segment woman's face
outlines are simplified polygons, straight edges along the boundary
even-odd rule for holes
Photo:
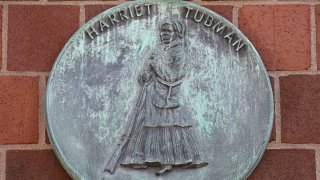
[[[170,24],[163,24],[161,27],[160,33],[160,37],[163,44],[168,44],[175,40],[177,38],[176,34],[174,30],[174,27]]]

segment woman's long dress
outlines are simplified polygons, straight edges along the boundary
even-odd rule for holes
[[[184,77],[185,77],[188,69],[188,62],[182,49],[181,44],[175,44],[168,49],[158,50],[153,56],[148,69],[152,76],[151,82],[146,87],[144,94],[142,107],[135,117],[138,124],[135,129],[124,153],[121,164],[125,166],[147,165],[176,165],[174,166],[187,165],[190,167],[200,167],[208,164],[203,159],[201,149],[192,129],[193,124],[191,115],[185,107],[179,104],[180,92],[180,87]]]

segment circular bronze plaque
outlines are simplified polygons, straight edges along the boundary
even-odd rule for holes
[[[71,176],[75,179],[157,179],[209,179],[226,180],[245,179],[255,167],[261,158],[268,142],[273,122],[273,97],[268,75],[257,52],[249,41],[235,26],[219,15],[205,8],[188,2],[178,1],[137,1],[125,3],[105,11],[88,22],[77,31],[62,50],[50,74],[46,98],[47,130],[54,150],[60,161]]]

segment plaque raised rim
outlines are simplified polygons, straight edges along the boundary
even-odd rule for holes
[[[109,13],[118,11],[122,8],[132,5],[136,5],[140,3],[150,3],[154,4],[165,3],[179,3],[182,5],[194,7],[207,13],[211,14],[224,24],[231,29],[245,42],[246,46],[250,46],[252,49],[257,62],[259,66],[262,70],[268,81],[267,83],[269,94],[270,94],[269,99],[270,103],[269,105],[270,111],[269,124],[267,128],[269,136],[265,138],[264,144],[263,144],[261,152],[257,157],[256,161],[251,164],[248,172],[244,173],[240,179],[244,179],[248,178],[260,161],[267,147],[272,130],[274,117],[274,101],[271,84],[267,72],[259,54],[247,37],[233,24],[226,19],[215,12],[197,4],[191,2],[187,2],[178,0],[170,0],[172,1],[164,0],[157,1],[147,0],[138,0],[140,1],[126,2],[118,5],[108,9],[88,21],[77,30],[68,41],[63,48],[59,54],[54,64],[49,76],[47,85],[46,90],[47,93],[50,87],[51,81],[56,69],[60,62],[62,57],[67,49],[80,33],[84,33],[85,29],[89,28],[91,24]],[[66,170],[71,177],[77,179],[81,179],[81,177],[72,167],[61,152],[60,146],[56,143],[55,137],[50,126],[48,111],[48,106],[49,96],[46,92],[45,102],[46,127],[48,134],[48,136],[54,151],[57,156],[59,161]]]

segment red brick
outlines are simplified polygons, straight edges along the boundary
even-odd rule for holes
[[[274,121],[272,131],[270,137],[269,142],[275,141],[276,139],[276,135],[275,124],[275,120],[276,120],[274,115]],[[275,91],[274,88],[274,78],[270,76],[269,79],[270,77],[271,87],[272,85],[273,94],[273,96]]]
[[[6,0],[9,1],[13,2],[16,1],[22,1],[20,0]],[[36,0],[23,0],[26,1],[30,1],[28,2],[33,1],[38,1]]]
[[[271,150],[267,150],[258,166],[257,167],[248,179],[249,180],[309,180],[316,180],[315,154],[314,150],[294,149],[273,149]]]
[[[94,17],[100,13],[114,6],[110,5],[88,5],[86,6],[85,7],[85,11],[86,15],[85,16],[86,21],[87,21]],[[233,7],[228,5],[206,5],[205,7],[223,16],[230,21],[232,21],[232,11]]]
[[[262,58],[267,69],[269,69],[273,66],[274,62],[271,61],[274,60],[274,46],[275,44],[274,39],[273,14],[273,10],[272,6],[245,6],[239,10],[239,28],[249,39],[252,42]]]
[[[2,46],[2,28],[0,28],[0,69],[2,69],[2,50],[1,52]],[[0,23],[2,26],[2,6],[0,6]]]
[[[87,5],[86,7],[85,5],[86,21],[87,21],[94,17],[100,13],[108,9],[114,7],[111,5]],[[233,7],[228,5],[207,5],[203,7],[205,7],[213,11],[214,11],[222,16],[223,16],[230,21],[232,21],[232,11]]]
[[[100,13],[108,9],[114,7],[111,5],[87,5],[86,7],[85,5],[86,21],[87,21],[94,17]],[[233,7],[228,5],[207,5],[203,7],[205,7],[213,11],[214,11],[222,16],[223,16],[230,21],[232,21],[232,11]]]
[[[52,150],[11,150],[7,152],[6,159],[6,180],[25,180],[29,179],[50,180],[71,180],[70,176],[64,170],[56,158]]]
[[[320,123],[319,119],[320,115],[320,75],[292,75],[290,76],[280,77],[280,86],[281,108],[281,138],[282,142],[289,143],[320,143]]]
[[[114,6],[110,5],[88,5],[86,6],[85,7],[85,20],[87,21],[91,19],[100,13]]]
[[[311,54],[310,47],[311,49],[310,24],[310,9],[309,5],[275,5],[273,6],[245,6],[239,10],[239,27],[241,31],[245,33],[245,34],[257,49],[263,60],[268,70],[304,70],[310,68],[311,62]]]
[[[316,5],[315,9],[316,23],[316,36],[317,40],[316,38],[317,44],[317,59],[318,69],[320,69],[320,5],[318,5],[320,4]]]
[[[233,12],[232,14],[233,7],[228,5],[206,5],[203,7],[205,7],[219,14],[224,17],[231,22],[232,22],[232,16]]]
[[[26,5],[14,5],[9,6],[8,23],[8,70],[15,71],[49,71],[58,55],[61,50],[67,41],[79,26],[79,7],[73,6],[60,6],[56,5],[44,6],[38,5],[34,6]]]
[[[13,76],[8,77],[0,77],[0,121],[1,119],[0,127],[0,144],[21,144],[38,143],[38,116],[39,102],[38,77],[31,77]]]
[[[48,144],[50,144],[50,142],[47,130],[46,128],[45,138],[45,142]]]
[[[269,142],[276,141],[276,135],[275,122],[273,124],[272,131],[270,137]]]

